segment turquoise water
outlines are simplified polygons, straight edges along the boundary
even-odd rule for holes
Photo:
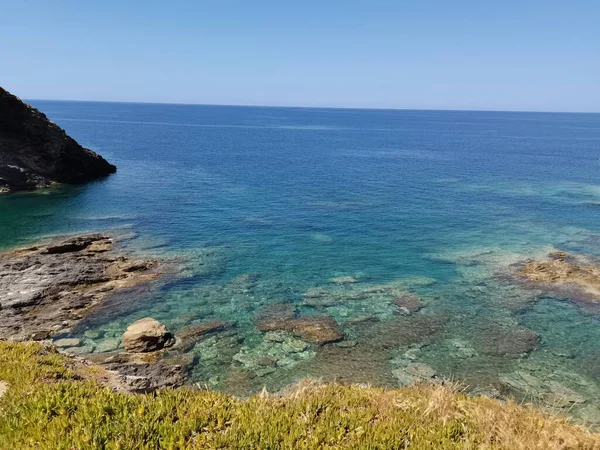
[[[390,386],[402,384],[401,368],[416,361],[429,365],[441,376],[463,381],[476,390],[493,391],[533,400],[579,395],[586,401],[562,406],[576,416],[600,422],[600,329],[597,315],[564,298],[552,298],[516,285],[506,277],[511,265],[556,249],[600,257],[598,220],[600,213],[600,114],[571,114],[270,108],[33,101],[35,105],[84,145],[93,148],[119,167],[117,174],[94,184],[0,197],[0,244],[8,248],[46,235],[104,229],[129,237],[122,244],[132,251],[182,259],[185,274],[139,292],[130,292],[117,309],[94,316],[78,331],[97,352],[110,347],[131,321],[151,314],[175,332],[190,324],[218,318],[235,324],[232,330],[208,337],[195,346],[192,382],[245,395],[263,388],[278,389],[305,376]],[[255,327],[255,317],[267,304],[293,302],[302,314],[330,314],[345,329],[346,345],[308,346],[289,337],[285,342],[268,341]],[[399,291],[420,295],[425,307],[405,317],[391,301]],[[327,289],[327,301],[317,307],[305,304],[303,294],[315,286]],[[522,330],[533,330],[542,340],[527,354]],[[341,276],[354,276],[358,283],[337,286],[327,280]],[[257,361],[270,355],[279,362],[266,370]]]

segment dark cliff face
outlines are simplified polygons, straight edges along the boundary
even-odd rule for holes
[[[35,188],[47,186],[55,182],[64,183],[82,183],[106,176],[116,171],[116,167],[91,150],[83,148],[62,129],[52,122],[42,113],[0,87],[0,192]]]

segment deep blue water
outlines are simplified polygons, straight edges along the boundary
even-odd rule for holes
[[[402,356],[411,345],[420,347],[419,360],[433,367],[440,376],[456,377],[474,386],[519,392],[507,379],[524,370],[544,382],[553,379],[586,398],[586,418],[599,413],[600,337],[598,318],[566,299],[543,298],[500,277],[510,264],[557,249],[600,257],[598,220],[600,213],[600,114],[358,110],[31,101],[83,145],[95,150],[119,167],[116,175],[88,185],[0,197],[0,244],[10,247],[48,234],[113,229],[136,236],[125,244],[134,251],[185,257],[189,276],[138,296],[127,315],[95,319],[88,326],[103,333],[103,339],[115,339],[133,319],[151,314],[175,331],[190,323],[218,318],[236,323],[235,332],[214,336],[198,345],[194,381],[243,394],[265,385],[273,390],[308,375],[395,386],[398,381],[391,371],[406,364]],[[302,315],[316,312],[303,303],[303,292],[319,286],[329,289],[337,300],[315,311],[336,318],[356,348],[314,347],[294,354],[266,342],[254,326],[254,316],[264,305],[285,301],[296,303]],[[425,308],[400,320],[388,298],[366,295],[359,301],[343,298],[373,285],[384,285],[421,295]],[[541,335],[541,344],[526,357],[498,356],[486,350],[486,341],[502,340],[523,325]],[[268,354],[282,361],[271,374],[256,366],[254,359]],[[354,275],[359,283],[340,287],[327,281],[332,277]],[[240,287],[239,274],[258,273],[258,280]],[[358,316],[379,320],[361,325],[351,324]],[[455,348],[467,349],[458,357]]]

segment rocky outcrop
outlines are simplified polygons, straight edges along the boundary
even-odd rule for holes
[[[0,87],[0,192],[28,189],[48,186],[54,183],[82,183],[106,176],[116,171],[116,167],[91,150],[83,148],[62,129],[52,122],[42,113]]]
[[[127,256],[114,252],[112,237],[102,234],[93,234],[66,239],[61,239],[42,245],[22,248],[0,253],[0,338],[18,340],[32,339],[39,340],[66,333],[97,307],[106,296],[125,288],[130,288],[157,278],[159,262],[155,260],[131,260]]]
[[[126,351],[132,353],[143,353],[157,351],[169,346],[173,345],[175,341],[174,337],[163,324],[152,318],[146,317],[135,322],[128,326],[123,335],[123,344]]]
[[[548,255],[548,259],[529,262],[517,272],[520,278],[534,283],[536,287],[554,294],[564,296],[584,304],[600,304],[600,263],[596,260],[582,256],[570,255],[564,252],[555,252]]]

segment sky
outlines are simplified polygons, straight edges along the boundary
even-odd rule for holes
[[[250,105],[375,108],[560,111],[600,112],[600,1],[596,0],[405,0],[319,0],[186,0],[0,0],[0,85],[24,99],[48,99]]]

